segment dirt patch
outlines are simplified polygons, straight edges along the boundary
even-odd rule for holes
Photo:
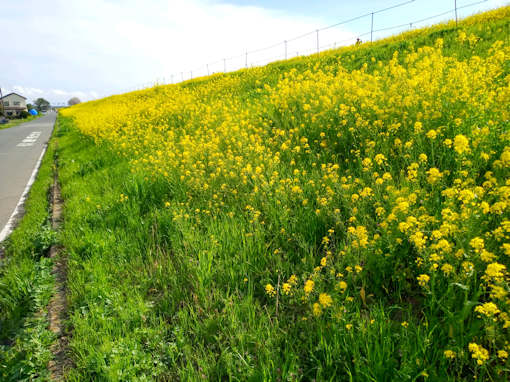
[[[68,356],[68,340],[69,334],[64,325],[64,322],[67,317],[67,301],[66,297],[67,273],[67,255],[65,249],[58,245],[53,245],[50,249],[49,256],[54,260],[52,272],[55,278],[55,289],[54,294],[48,306],[49,324],[49,329],[56,335],[57,339],[54,343],[51,348],[54,358],[49,362],[48,367],[52,381],[63,381],[66,370],[73,366]],[[62,202],[58,180],[58,175],[55,167],[54,183],[52,190],[52,228],[56,230],[59,228],[62,216]]]

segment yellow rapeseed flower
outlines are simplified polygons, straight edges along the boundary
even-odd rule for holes
[[[455,137],[453,145],[454,145],[454,148],[457,153],[462,155],[463,154],[469,152],[470,148],[469,147],[469,142],[468,138],[463,135],[460,134]]]
[[[348,286],[346,282],[344,281],[339,281],[338,286],[338,287],[342,293],[346,290]]]
[[[432,129],[428,131],[426,135],[428,138],[434,140],[437,136],[437,132],[434,130]]]
[[[456,357],[456,353],[454,351],[450,350],[445,350],[444,353],[445,358],[450,359],[454,359]]]
[[[483,363],[489,359],[489,354],[487,350],[480,345],[479,345],[475,343],[470,343],[468,347],[470,352],[472,353],[472,358],[477,360],[477,364],[479,365],[483,365]]]
[[[305,283],[304,287],[304,291],[307,295],[309,294],[313,291],[315,283],[311,280],[307,280]]]
[[[270,284],[269,283],[265,285],[265,290],[268,295],[272,297],[276,295],[276,291],[274,287]]]
[[[426,287],[431,277],[426,274],[422,274],[417,277],[418,282],[421,287]]]
[[[320,316],[322,314],[322,310],[320,304],[318,303],[314,303],[313,306],[313,314],[316,316]]]
[[[443,174],[436,168],[430,168],[427,172],[427,179],[428,183],[433,184],[437,183],[441,178]]]
[[[483,304],[476,307],[475,308],[475,312],[482,314],[488,317],[491,317],[499,313],[500,313],[500,311],[497,306],[497,305],[492,302],[488,302]]]
[[[487,266],[485,273],[486,276],[490,278],[497,279],[501,278],[505,275],[506,269],[506,267],[502,264],[496,263],[492,263]]]
[[[472,248],[477,251],[481,251],[484,247],[484,242],[483,238],[478,237],[474,237],[469,243]]]
[[[331,305],[333,301],[331,297],[331,296],[326,293],[321,293],[319,296],[319,302],[322,307],[326,308],[330,306],[332,306]]]

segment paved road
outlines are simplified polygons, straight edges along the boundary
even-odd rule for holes
[[[11,128],[0,130],[0,232],[3,230],[17,205],[30,178],[45,145],[49,139],[56,119],[56,113],[48,113],[48,115],[43,116],[33,121],[27,122]]]

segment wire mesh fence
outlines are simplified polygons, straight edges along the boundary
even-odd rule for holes
[[[305,33],[271,45],[252,50],[247,50],[239,54],[219,59],[191,69],[181,71],[159,79],[133,87],[127,90],[139,90],[162,84],[173,84],[208,75],[235,71],[240,69],[266,65],[272,62],[324,52],[324,51],[350,45],[361,42],[372,42],[404,31],[422,27],[428,22],[458,21],[460,11],[473,8],[490,0],[483,0],[462,4],[456,0],[448,0],[451,8],[445,11],[439,12],[419,18],[416,15],[414,4],[421,0],[408,0],[393,5],[357,16],[317,29]],[[385,25],[385,16],[398,10],[408,12],[399,16],[408,21],[393,25]],[[339,29],[346,26],[358,33]]]

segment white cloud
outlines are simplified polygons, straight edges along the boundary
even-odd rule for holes
[[[147,83],[176,81],[189,78],[191,69],[194,76],[207,74],[206,62],[217,61],[208,67],[210,72],[223,71],[223,58],[237,57],[227,62],[227,70],[233,70],[244,66],[246,58],[244,52],[284,41],[330,23],[328,9],[324,9],[324,18],[291,15],[286,13],[257,6],[243,6],[228,4],[228,0],[165,0],[94,0],[80,1],[58,0],[19,0],[13,1],[1,0],[2,4],[0,20],[3,41],[17,41],[2,51],[0,62],[0,86],[12,88],[21,83],[27,97],[43,96],[54,102],[66,102],[70,96],[77,96],[85,100],[101,97],[117,92],[131,90]],[[335,41],[355,40],[355,35],[345,28],[337,27],[320,33],[320,46],[332,47]],[[288,43],[288,57],[315,51],[316,35],[312,33],[305,38]],[[285,56],[283,43],[273,49],[248,55],[248,65],[258,65]],[[493,7],[507,2],[499,0],[490,0],[483,5]],[[393,23],[390,12],[383,14],[388,23]],[[410,9],[410,18],[415,19],[417,10]],[[427,9],[426,3],[416,2],[416,8],[421,4]],[[362,5],[351,5],[357,9]]]
[[[195,70],[194,75],[206,75],[206,63],[235,55],[242,55],[238,59],[227,61],[227,69],[232,70],[245,65],[245,49],[255,49],[314,29],[318,25],[324,25],[324,20],[305,17],[294,17],[275,11],[253,6],[239,6],[202,0],[177,1],[173,0],[94,0],[82,1],[50,0],[43,2],[32,0],[19,0],[2,5],[3,10],[0,19],[5,39],[14,38],[27,43],[17,44],[9,49],[8,60],[0,60],[0,83],[23,83],[27,88],[31,85],[43,89],[46,95],[60,101],[66,101],[65,97],[76,92],[68,89],[81,89],[83,98],[90,99],[141,84],[164,79],[170,81],[172,74],[177,74],[173,80],[180,79],[180,73],[184,71],[184,77],[189,79],[190,71],[200,67],[200,72]],[[272,51],[248,56],[248,64],[278,56],[283,57],[284,49],[282,45]],[[289,54],[305,50],[304,44],[311,49],[314,44],[314,39],[289,46]],[[335,35],[341,40],[351,35],[347,32],[338,28]],[[223,61],[210,66],[210,71],[223,71]],[[54,87],[69,90],[53,91]],[[26,94],[36,94],[32,91]]]
[[[19,93],[26,94],[30,96],[35,96],[44,94],[44,92],[42,89],[27,87],[17,85],[12,88],[13,93],[14,92]]]

